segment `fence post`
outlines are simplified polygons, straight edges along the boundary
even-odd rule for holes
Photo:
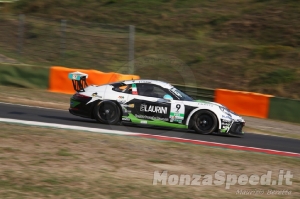
[[[134,39],[135,33],[135,26],[131,25],[129,27],[129,69],[128,67],[129,71],[129,74],[134,74],[135,71],[134,66],[134,41],[135,37]]]
[[[24,14],[20,14],[19,17],[18,38],[18,47],[17,51],[19,56],[21,56],[23,51],[24,34],[24,24],[25,16]]]
[[[67,20],[61,20],[61,36],[60,47],[60,51],[61,59],[63,60],[64,58],[66,46],[65,37],[65,33]]]

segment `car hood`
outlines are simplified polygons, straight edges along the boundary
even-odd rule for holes
[[[195,100],[192,102],[207,104],[214,105],[216,107],[222,107],[228,111],[226,114],[224,113],[221,114],[226,116],[225,117],[229,115],[230,115],[230,118],[238,121],[244,121],[244,119],[239,115],[225,106],[219,103],[203,100]]]
[[[218,103],[204,100],[194,100],[194,102],[207,103],[212,104],[218,106],[225,107],[223,105]]]

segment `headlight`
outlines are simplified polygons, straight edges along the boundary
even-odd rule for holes
[[[230,113],[226,108],[219,106],[220,110],[227,115],[231,117],[231,114]]]
[[[225,108],[220,106],[219,107],[222,112],[225,112]]]

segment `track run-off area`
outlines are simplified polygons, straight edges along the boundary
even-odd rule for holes
[[[134,126],[116,125],[106,125],[97,123],[95,120],[78,117],[72,115],[66,110],[61,110],[30,106],[4,103],[0,103],[0,122],[13,123],[27,125],[75,130],[82,131],[101,133],[117,134],[122,135],[135,136],[147,138],[152,138],[162,140],[196,144],[214,147],[220,147],[230,149],[240,150],[293,157],[300,157],[300,140],[281,137],[256,134],[249,132],[245,132],[245,136],[241,138],[237,137],[218,135],[205,135],[197,134],[191,131],[175,130],[160,128],[150,128]]]

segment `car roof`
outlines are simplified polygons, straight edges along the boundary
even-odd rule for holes
[[[131,84],[135,83],[137,84],[141,83],[145,83],[157,85],[161,86],[161,87],[169,89],[173,87],[171,84],[161,81],[157,80],[141,79],[137,80],[127,80],[122,82],[126,84]]]

